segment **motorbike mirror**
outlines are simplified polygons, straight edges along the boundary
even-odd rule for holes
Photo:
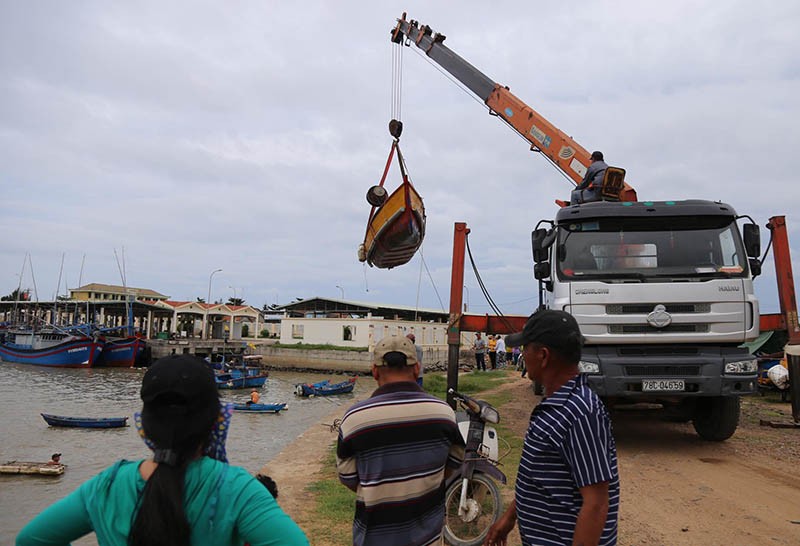
[[[481,409],[480,414],[481,418],[485,421],[491,423],[496,424],[500,422],[500,416],[498,411],[493,407],[485,403]]]

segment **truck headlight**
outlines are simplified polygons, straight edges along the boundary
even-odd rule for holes
[[[579,371],[580,373],[591,374],[599,374],[600,372],[599,364],[594,362],[585,361],[581,360],[578,365]]]
[[[758,363],[756,359],[749,359],[735,362],[729,362],[725,364],[725,373],[735,374],[754,373],[758,371]]]

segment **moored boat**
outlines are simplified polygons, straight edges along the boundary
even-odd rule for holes
[[[287,408],[287,404],[285,403],[252,404],[240,403],[236,403],[232,406],[235,411],[255,413],[278,413]]]
[[[105,344],[98,360],[95,364],[97,366],[120,367],[133,367],[139,354],[144,351],[146,342],[141,336],[113,337],[107,336],[105,339]]]
[[[310,384],[299,384],[295,385],[295,395],[305,397],[314,396],[325,396],[349,393],[353,391],[357,377],[353,377],[345,381],[331,385],[330,380],[326,380]]]
[[[59,331],[9,331],[5,333],[4,340],[0,345],[0,357],[3,361],[43,366],[71,368],[85,368],[92,367],[98,359],[105,342],[99,337],[72,334]]]
[[[86,417],[77,417],[61,416],[50,414],[40,413],[49,426],[88,428],[117,428],[126,426],[128,417],[104,417],[100,418]]]
[[[260,368],[249,367],[243,368],[231,368],[228,372],[215,372],[215,380],[219,389],[230,389],[261,388],[266,382],[268,377],[268,373]]]

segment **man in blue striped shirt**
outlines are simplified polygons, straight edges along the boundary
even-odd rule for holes
[[[426,393],[414,382],[420,373],[414,346],[408,338],[396,336],[383,339],[375,345],[372,373],[379,387],[370,398],[356,404],[347,411],[341,422],[337,447],[337,463],[339,479],[344,485],[356,492],[356,506],[353,527],[353,544],[360,546],[422,546],[434,544],[440,540],[444,519],[445,478],[461,467],[464,443],[456,423],[454,412],[445,402]]]
[[[522,332],[507,336],[506,343],[513,346],[522,346],[529,377],[545,386],[547,395],[533,411],[525,440],[517,479],[514,499],[505,513],[491,528],[485,544],[491,546],[505,546],[507,535],[517,522],[524,546],[599,545],[616,545],[619,491],[616,449],[608,413],[599,398],[588,386],[578,371],[583,339],[578,324],[571,315],[562,311],[544,310],[531,315]]]

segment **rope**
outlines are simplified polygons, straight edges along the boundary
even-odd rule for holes
[[[468,232],[465,238],[467,250],[472,268],[482,292],[490,306],[495,313],[503,322],[509,331],[515,331],[513,327],[496,305],[489,293],[477,269],[471,250],[469,243],[469,235]]]
[[[422,247],[420,247],[420,257],[423,265],[428,275],[435,293],[440,304],[441,309],[445,312],[445,308],[433,278],[424,259],[424,256],[422,252]]]

